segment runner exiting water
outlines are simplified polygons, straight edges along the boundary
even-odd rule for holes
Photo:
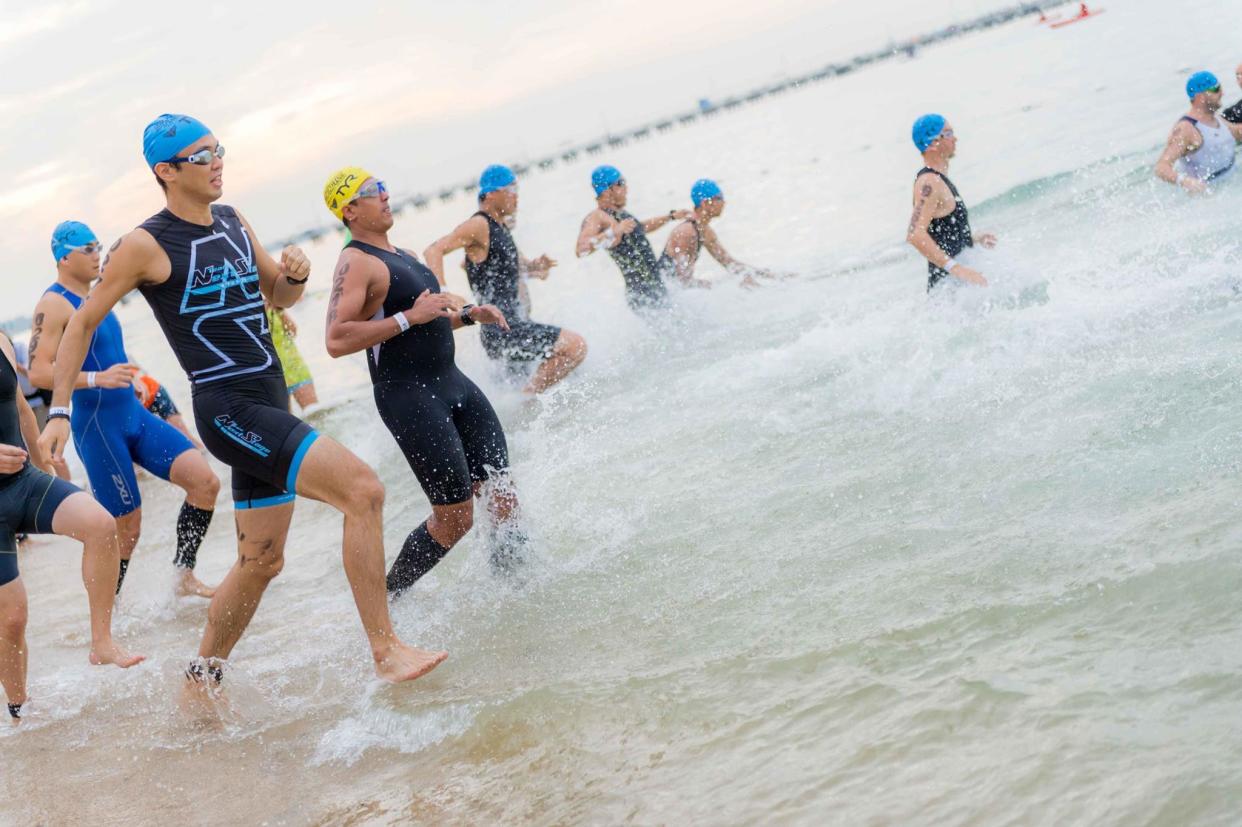
[[[1180,187],[1191,193],[1201,193],[1220,183],[1234,171],[1237,144],[1242,141],[1242,125],[1230,123],[1219,116],[1223,98],[1222,88],[1216,76],[1206,71],[1200,71],[1189,77],[1185,90],[1191,104],[1188,111],[1173,128],[1165,149],[1155,167],[1155,175],[1162,180]]]
[[[971,229],[967,207],[947,174],[950,162],[955,155],[956,139],[952,126],[941,115],[929,114],[919,118],[913,125],[912,136],[915,146],[923,154],[924,166],[915,177],[913,201],[914,207],[906,239],[929,262],[927,287],[929,291],[949,275],[961,281],[986,287],[987,281],[977,270],[956,262],[955,257],[976,244],[989,249],[996,245],[996,237],[989,233],[974,235]]]
[[[493,165],[484,170],[479,183],[479,211],[448,235],[432,244],[424,253],[426,264],[435,274],[440,284],[445,285],[444,256],[455,250],[465,248],[468,280],[478,303],[497,306],[508,321],[509,329],[487,324],[480,331],[485,352],[490,358],[513,365],[535,361],[540,364],[524,391],[530,395],[543,392],[568,376],[585,358],[587,351],[586,341],[577,333],[554,326],[532,322],[520,299],[521,278],[523,274],[544,280],[556,262],[545,255],[529,261],[520,256],[506,223],[516,214],[518,195],[516,176],[508,167]]]
[[[186,491],[186,497],[177,519],[177,547],[173,562],[179,573],[177,588],[180,594],[210,597],[215,593],[194,575],[198,552],[212,519],[220,483],[205,458],[184,434],[143,407],[131,386],[139,370],[126,356],[120,321],[109,311],[91,337],[87,356],[74,382],[71,428],[77,452],[85,467],[95,498],[116,518],[120,545],[120,569],[115,589],[119,592],[141,532],[142,501],[133,466],[137,465]],[[53,359],[71,316],[86,298],[99,271],[100,245],[93,232],[81,222],[67,221],[58,225],[51,239],[58,277],[36,304],[31,341],[31,378],[39,387],[51,388],[54,374]]]
[[[256,241],[256,234],[236,209],[214,204],[221,196],[224,148],[201,122],[185,115],[161,115],[146,128],[143,145],[145,159],[166,196],[167,207],[116,243],[105,261],[101,281],[68,324],[56,358],[54,404],[66,404],[91,336],[111,308],[133,288],[142,291],[193,386],[193,406],[199,433],[211,453],[231,467],[239,557],[213,597],[199,656],[185,672],[193,687],[219,684],[227,658],[247,627],[270,581],[280,573],[296,493],[331,504],[344,514],[343,562],[379,677],[393,681],[415,679],[439,665],[447,653],[423,651],[403,644],[392,629],[385,593],[382,530],[383,488],[373,470],[344,448],[288,412],[286,388],[264,316],[263,300],[283,308],[299,300],[309,277],[310,263],[298,247],[285,247],[278,263]],[[59,456],[67,439],[67,424],[55,419],[46,427],[41,443]]]
[[[82,574],[88,595],[91,623],[91,664],[114,664],[126,669],[142,661],[144,656],[127,654],[112,638],[111,618],[119,556],[115,521],[95,500],[71,484],[39,469],[45,464],[37,442],[38,430],[33,413],[19,390],[15,352],[8,337],[0,333],[0,677],[11,718],[20,720],[27,695],[28,646],[25,639],[28,610],[26,590],[19,573],[16,534],[53,533],[71,537],[83,543]],[[53,417],[67,416],[64,412],[54,412]]]
[[[710,223],[724,212],[725,202],[723,192],[717,183],[709,179],[700,179],[691,188],[691,198],[694,208],[687,219],[671,232],[658,265],[660,271],[666,278],[675,276],[683,285],[689,287],[710,288],[713,284],[707,280],[695,278],[694,273],[700,251],[706,248],[710,255],[730,273],[743,276],[743,285],[756,286],[755,277],[776,278],[775,274],[768,270],[747,265],[732,257],[724,248]]]
[[[387,234],[394,223],[385,184],[359,168],[346,168],[331,176],[324,190],[330,211],[346,224],[353,237],[339,257],[328,310],[326,344],[333,358],[365,350],[377,408],[432,505],[433,515],[410,533],[387,578],[388,592],[398,596],[433,568],[472,527],[474,500],[491,480],[487,506],[497,532],[491,560],[496,568],[507,569],[519,562],[525,538],[516,523],[516,497],[508,477],[508,453],[503,429],[485,394],[455,366],[454,329],[479,323],[509,330],[503,313],[493,305],[464,305],[459,297],[441,291],[437,277],[410,252],[392,246]]]
[[[597,208],[588,214],[582,224],[576,247],[577,257],[584,257],[601,248],[605,249],[621,271],[625,284],[627,301],[633,310],[662,306],[668,302],[667,290],[659,269],[658,261],[646,234],[658,230],[671,220],[690,218],[690,210],[670,210],[667,214],[641,222],[625,210],[628,196],[627,182],[617,168],[605,165],[592,171],[591,182],[596,195]]]

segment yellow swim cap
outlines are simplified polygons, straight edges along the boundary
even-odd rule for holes
[[[354,197],[357,192],[368,179],[372,177],[370,173],[360,167],[346,167],[337,171],[330,177],[325,185],[323,195],[326,206],[338,219],[342,218],[343,209]]]

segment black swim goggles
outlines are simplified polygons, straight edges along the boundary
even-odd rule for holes
[[[225,149],[223,145],[218,143],[214,149],[206,148],[200,150],[184,158],[176,157],[163,162],[168,164],[177,165],[183,163],[203,166],[211,164],[214,159],[223,158],[225,154]]]

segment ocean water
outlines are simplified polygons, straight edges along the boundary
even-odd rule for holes
[[[31,599],[31,718],[19,729],[0,728],[0,823],[63,823],[87,810],[104,823],[868,824],[1235,824],[1242,809],[1242,618],[1238,476],[1242,459],[1242,385],[1237,368],[1242,288],[1238,227],[1242,182],[1193,200],[1154,180],[1149,171],[1185,100],[1179,89],[1188,71],[1209,66],[1234,90],[1237,7],[1221,0],[1198,3],[1192,21],[1151,0],[1133,0],[1054,33],[1029,20],[770,100],[610,155],[630,181],[631,209],[641,217],[682,205],[695,177],[718,177],[730,203],[717,232],[736,257],[798,276],[751,292],[710,264],[714,290],[679,294],[677,322],[652,326],[629,314],[611,261],[571,256],[579,220],[592,206],[586,180],[592,159],[523,180],[516,238],[524,251],[561,259],[549,281],[531,285],[536,317],[583,332],[592,350],[579,374],[533,406],[491,371],[472,330],[459,332],[459,364],[488,391],[507,427],[515,474],[537,552],[522,586],[494,579],[473,533],[394,610],[405,639],[451,651],[446,664],[408,687],[374,682],[340,562],[338,516],[318,503],[299,502],[282,573],[234,654],[228,683],[233,708],[218,728],[195,727],[175,708],[179,674],[202,632],[204,604],[169,599],[175,493],[146,480],[147,521],[116,626],[150,662],[127,673],[88,668],[85,602],[71,545],[44,540],[21,559]],[[970,254],[993,286],[925,296],[925,268],[903,244],[917,157],[907,138],[909,121],[927,109],[946,112],[960,139],[951,174],[998,249]],[[362,357],[331,361],[321,349],[324,302],[337,239],[312,246],[317,287],[296,311],[302,348],[329,408],[313,420],[377,467],[388,488],[385,529],[390,558],[428,505],[374,411]],[[143,303],[124,309],[131,352],[168,383],[185,410],[190,396]],[[464,199],[400,216],[393,239],[418,251],[472,211]],[[235,551],[224,497],[199,567],[209,582],[223,577]],[[449,285],[467,290],[454,262]]]

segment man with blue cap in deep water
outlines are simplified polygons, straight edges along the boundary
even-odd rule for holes
[[[914,208],[907,232],[907,240],[928,262],[928,292],[950,276],[962,282],[983,286],[987,285],[986,279],[976,270],[956,261],[955,257],[976,244],[989,249],[996,245],[996,237],[989,233],[974,235],[971,229],[967,207],[955,186],[946,175],[956,149],[956,137],[952,126],[940,114],[926,114],[917,119],[912,127],[912,140],[923,156],[924,166],[916,175],[913,197]]]
[[[224,147],[204,124],[188,115],[164,114],[145,127],[143,157],[166,198],[166,208],[114,243],[103,263],[100,281],[66,326],[55,360],[53,405],[40,444],[48,455],[61,456],[69,433],[69,400],[92,337],[114,305],[135,288],[145,297],[193,388],[193,410],[203,444],[231,469],[239,557],[214,594],[198,655],[185,671],[189,699],[207,700],[222,681],[228,656],[248,626],[269,583],[283,569],[284,551],[297,493],[326,503],[344,514],[343,561],[378,677],[393,682],[412,680],[434,669],[448,655],[409,647],[398,638],[391,623],[386,593],[382,519],[384,489],[375,472],[348,450],[290,413],[282,369],[266,321],[264,301],[282,309],[299,301],[309,279],[310,262],[302,251],[291,244],[276,259],[263,248],[248,221],[234,208],[217,204],[223,192]]]
[[[523,392],[530,396],[542,393],[565,378],[579,366],[586,356],[587,346],[582,336],[573,331],[531,321],[529,295],[524,281],[527,276],[545,280],[556,261],[544,255],[530,261],[520,254],[510,232],[518,206],[518,185],[515,173],[504,165],[491,165],[484,170],[479,181],[477,212],[447,235],[430,245],[424,252],[425,265],[435,274],[441,286],[445,285],[444,256],[453,251],[464,248],[467,277],[478,304],[498,306],[509,324],[507,330],[495,325],[482,326],[479,334],[487,356],[519,372],[532,362],[538,365]]]
[[[1184,88],[1191,104],[1189,110],[1174,126],[1165,149],[1155,167],[1155,176],[1192,193],[1201,193],[1225,180],[1234,170],[1237,144],[1242,141],[1242,125],[1230,123],[1218,116],[1222,106],[1223,94],[1220,82],[1212,72],[1200,71],[1190,76]]]
[[[693,276],[701,249],[706,248],[711,256],[730,273],[743,276],[742,285],[750,287],[758,286],[755,278],[779,278],[773,271],[748,265],[731,256],[724,248],[710,222],[722,215],[725,205],[723,191],[714,180],[704,178],[696,181],[691,188],[692,211],[688,218],[676,227],[669,236],[658,265],[664,278],[676,278],[684,287],[711,288],[712,282]]]
[[[584,257],[601,248],[606,249],[622,273],[625,285],[627,302],[636,311],[646,308],[664,306],[667,302],[667,290],[659,271],[658,262],[646,233],[654,232],[672,220],[688,219],[691,214],[689,210],[671,210],[667,213],[641,222],[625,210],[628,196],[627,181],[615,166],[601,165],[591,172],[591,184],[596,196],[597,207],[587,215],[582,224],[576,246],[577,257]]]

